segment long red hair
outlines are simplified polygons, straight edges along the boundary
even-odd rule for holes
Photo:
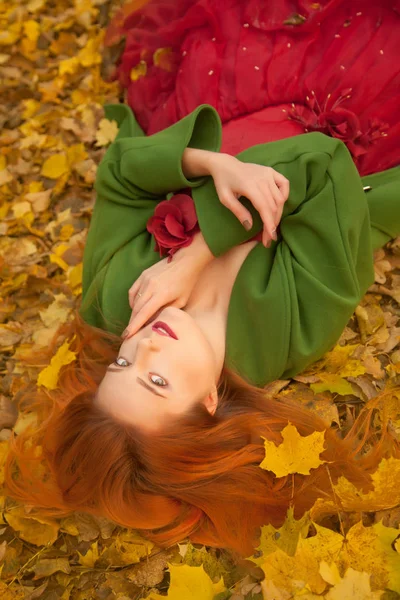
[[[296,519],[312,506],[317,497],[333,498],[332,485],[341,474],[365,490],[371,487],[370,473],[375,470],[382,457],[400,456],[400,446],[388,432],[386,421],[379,439],[371,431],[372,409],[363,411],[343,439],[321,419],[289,399],[275,399],[224,367],[218,387],[219,405],[213,417],[201,403],[156,434],[147,435],[130,425],[117,422],[93,403],[93,399],[108,364],[114,360],[121,342],[120,337],[89,325],[76,312],[72,321],[62,327],[49,348],[30,357],[31,364],[46,364],[59,344],[59,336],[70,341],[70,349],[77,353],[76,360],[61,368],[57,390],[51,391],[31,383],[18,400],[21,413],[36,411],[39,423],[26,429],[19,435],[12,434],[5,469],[5,486],[7,496],[41,509],[42,514],[61,517],[77,510],[104,516],[119,524],[139,530],[142,535],[160,546],[168,546],[189,537],[193,541],[236,551],[243,556],[249,556],[257,545],[261,525],[270,523],[277,527],[284,521],[289,506],[293,505]],[[329,463],[311,471],[310,476],[296,475],[280,478],[258,466],[265,456],[262,436],[278,444],[282,442],[281,431],[290,421],[302,435],[325,430],[326,449],[320,456]],[[361,451],[368,444],[368,454]]]

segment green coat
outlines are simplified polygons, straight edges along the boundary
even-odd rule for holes
[[[294,376],[334,346],[357,305],[374,280],[373,250],[400,234],[400,201],[398,197],[400,167],[364,177],[360,177],[349,152],[342,141],[317,132],[313,132],[251,147],[237,155],[240,160],[271,166],[290,180],[290,195],[284,206],[278,239],[267,249],[259,242],[247,256],[239,272],[232,290],[227,321],[226,363],[255,385],[262,386],[275,379]],[[98,169],[95,187],[97,196],[84,253],[81,315],[88,324],[120,334],[130,320],[131,311],[128,301],[128,290],[143,271],[160,260],[153,237],[147,232],[146,225],[158,202],[166,199],[167,194],[187,187],[191,188],[202,233],[214,256],[220,256],[232,247],[250,239],[262,229],[262,222],[257,212],[246,198],[241,199],[253,215],[253,227],[248,233],[232,213],[220,203],[211,176],[187,180],[183,174],[181,165],[183,149],[190,147],[220,151],[222,129],[219,115],[211,105],[202,105],[172,126],[151,136],[145,136],[127,105],[108,105],[105,116],[117,120],[120,128],[117,138],[109,147]],[[365,185],[373,186],[371,192],[362,191]]]

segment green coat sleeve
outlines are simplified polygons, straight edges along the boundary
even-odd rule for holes
[[[206,177],[187,179],[182,172],[182,154],[187,146],[219,152],[221,141],[221,122],[217,111],[209,105],[201,105],[187,116],[168,128],[150,136],[145,136],[137,123],[131,110],[125,105],[109,105],[106,109],[106,116],[117,121],[120,128],[117,138],[109,147],[98,168],[95,185],[96,200],[84,251],[81,316],[92,325],[120,334],[128,321],[131,313],[128,301],[128,290],[143,271],[159,260],[160,256],[155,250],[155,241],[146,228],[148,220],[153,214],[157,203],[166,199],[167,194],[184,188],[201,186]]]
[[[283,213],[278,241],[268,249],[259,244],[252,250],[244,262],[233,287],[228,315],[226,352],[229,364],[259,386],[278,378],[291,377],[319,358],[334,345],[359,302],[374,279],[370,221],[367,199],[356,168],[349,152],[343,142],[320,133],[309,133],[250,148],[241,154],[241,159],[263,164],[270,164],[290,180],[290,194]]]
[[[206,242],[214,256],[220,256],[233,247],[251,239],[264,228],[259,214],[248,199],[242,196],[239,199],[252,215],[253,223],[252,229],[247,232],[231,211],[221,204],[218,198],[212,178],[207,178],[201,187],[192,192],[200,227]],[[400,213],[398,197],[398,192],[400,181],[400,166],[384,171],[361,177],[357,173],[359,184],[363,186],[372,186],[372,190],[366,193],[367,200],[371,218],[371,242],[374,250],[378,249],[400,234]],[[286,168],[281,153],[287,148],[293,148],[293,151],[301,152],[304,142],[304,135],[296,136],[294,144],[287,140],[282,145],[281,140],[252,147],[238,154],[236,158],[244,162],[250,162],[272,167],[286,176]],[[284,207],[283,218],[295,209],[293,182],[290,178],[290,196]],[[223,235],[221,235],[221,224],[223,224]],[[331,143],[325,140],[326,145]],[[311,140],[317,139],[313,136]]]

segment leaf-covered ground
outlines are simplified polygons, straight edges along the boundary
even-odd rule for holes
[[[20,392],[29,381],[56,386],[59,366],[69,360],[67,351],[44,372],[24,366],[23,357],[33,348],[45,347],[61,323],[65,322],[80,302],[83,248],[95,198],[93,188],[97,165],[116,132],[116,126],[103,118],[102,104],[120,99],[118,87],[103,80],[111,65],[105,63],[102,42],[112,6],[107,0],[5,0],[0,3],[0,70],[1,92],[0,123],[0,466],[5,457],[11,430],[21,431],[27,424],[17,415],[16,402]],[[5,600],[22,598],[101,600],[169,597],[176,600],[251,599],[287,600],[301,595],[302,599],[391,599],[400,598],[400,459],[383,460],[374,476],[374,490],[365,495],[342,478],[335,487],[336,496],[353,509],[322,520],[322,500],[298,522],[290,512],[281,530],[265,525],[257,552],[247,560],[233,561],[227,552],[191,544],[185,541],[165,551],[144,540],[135,532],[80,512],[58,521],[41,518],[8,498],[0,497],[2,516],[0,522],[0,597]],[[336,347],[295,380],[273,382],[267,390],[280,396],[294,392],[301,403],[324,417],[331,426],[347,431],[362,406],[373,401],[390,416],[392,433],[400,439],[400,238],[375,254],[376,280],[351,319]],[[260,468],[272,470],[279,476],[289,472],[305,472],[319,464],[321,438],[301,438],[289,426],[282,447],[270,448]],[[373,426],[379,431],[381,416],[378,412]]]

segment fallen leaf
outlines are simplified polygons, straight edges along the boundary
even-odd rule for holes
[[[35,574],[34,579],[35,580],[45,577],[48,577],[57,571],[61,571],[67,574],[71,573],[71,567],[69,563],[68,559],[59,557],[54,559],[40,559],[32,568]]]
[[[91,545],[91,546],[84,556],[78,550],[78,555],[79,557],[78,562],[82,565],[86,567],[93,568],[98,559],[100,558],[105,549],[99,554],[98,545],[98,540]]]
[[[72,362],[72,361],[76,360],[76,353],[69,351],[69,342],[65,342],[57,351],[56,355],[51,359],[51,363],[40,372],[37,381],[37,385],[42,385],[51,390],[57,388],[58,377],[61,367]]]
[[[21,538],[26,541],[37,546],[44,546],[53,544],[57,538],[59,526],[56,520],[43,517],[38,515],[34,516],[26,515],[23,507],[17,507],[6,511],[5,515],[7,522],[14,530],[18,531]]]
[[[371,592],[370,583],[370,573],[356,571],[355,569],[349,568],[342,579],[335,584],[333,588],[331,588],[325,596],[326,600],[353,600],[357,599],[368,600],[379,600],[384,592],[383,590]]]
[[[382,284],[386,282],[386,273],[392,269],[390,262],[386,258],[386,254],[384,248],[378,248],[374,253],[374,261],[375,281]]]
[[[319,383],[311,384],[310,387],[315,393],[321,393],[325,391],[329,391],[344,396],[353,393],[353,389],[351,385],[347,380],[342,377],[338,375],[324,372],[320,372],[319,375],[320,381]]]
[[[316,468],[325,462],[319,458],[319,454],[324,451],[324,440],[325,433],[317,431],[308,436],[303,437],[298,432],[295,426],[289,423],[282,431],[283,443],[278,446],[261,436],[264,440],[264,444],[266,455],[259,466],[263,469],[273,471],[278,478],[293,473],[310,474],[310,469]]]
[[[1,170],[0,173],[0,186],[4,185],[11,182],[13,180],[13,176],[12,175],[6,167],[5,169]]]
[[[96,140],[98,146],[105,146],[114,141],[115,138],[118,132],[118,126],[116,120],[109,120],[104,118],[100,121],[98,129],[96,133]]]
[[[261,527],[260,543],[256,550],[257,556],[248,557],[248,559],[260,566],[264,563],[266,557],[277,549],[280,549],[290,556],[295,556],[298,541],[300,536],[305,537],[308,533],[311,521],[309,514],[305,513],[299,520],[294,519],[294,512],[293,507],[289,507],[285,521],[279,529],[275,529],[272,525],[266,525]]]
[[[66,154],[65,152],[60,152],[62,153],[55,154],[49,157],[44,163],[42,167],[41,174],[45,177],[56,179],[69,171],[69,167]]]
[[[168,564],[171,578],[167,596],[168,600],[181,600],[185,599],[196,600],[214,600],[215,595],[225,590],[225,587],[222,578],[217,583],[213,583],[209,577],[205,572],[203,566],[193,567],[186,565],[181,565],[177,566],[172,564]],[[166,597],[158,594],[151,594],[149,597],[150,600],[160,600]]]

